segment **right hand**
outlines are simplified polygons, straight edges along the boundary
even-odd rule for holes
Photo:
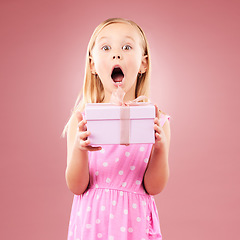
[[[78,121],[76,137],[76,142],[75,142],[77,146],[80,150],[87,151],[98,151],[102,149],[102,147],[92,147],[90,144],[90,140],[88,139],[88,135],[89,137],[91,133],[88,131],[86,125],[87,121],[83,119],[81,112],[77,111],[76,114],[77,119]]]

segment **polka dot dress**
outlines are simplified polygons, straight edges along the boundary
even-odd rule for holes
[[[69,225],[68,236],[68,240],[93,240],[97,239],[110,240],[133,240],[162,239],[157,210],[153,196],[147,194],[144,189],[142,181],[148,162],[150,154],[152,148],[152,144],[130,144],[129,146],[121,145],[103,145],[101,151],[89,152],[89,160],[90,182],[88,189],[81,195],[74,195]],[[160,120],[161,127],[169,116],[165,115],[161,115]]]

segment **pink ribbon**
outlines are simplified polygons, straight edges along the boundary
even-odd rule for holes
[[[118,89],[112,93],[110,101],[110,103],[115,104],[121,106],[134,106],[138,105],[139,102],[143,100],[148,99],[146,96],[142,95],[131,101],[124,102],[123,100],[125,95],[125,94],[124,90],[120,87],[118,87]],[[147,102],[146,104],[148,104]]]
[[[120,144],[123,145],[129,144],[130,140],[130,107],[128,106],[137,106],[139,102],[145,99],[147,99],[147,97],[142,95],[132,101],[124,102],[123,99],[125,95],[125,93],[121,87],[118,87],[118,89],[112,93],[110,101],[113,104],[120,106]]]

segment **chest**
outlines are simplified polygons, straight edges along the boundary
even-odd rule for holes
[[[126,174],[130,174],[143,175],[146,169],[149,159],[152,147],[152,144],[132,144],[127,146],[123,145],[102,145],[102,150],[94,152],[89,152],[89,166],[90,174],[95,175],[113,175],[111,176],[122,174],[123,172]]]

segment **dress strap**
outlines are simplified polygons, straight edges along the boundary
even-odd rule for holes
[[[168,120],[170,120],[170,115],[164,114],[161,113],[160,120],[160,126],[163,127],[164,123]]]

